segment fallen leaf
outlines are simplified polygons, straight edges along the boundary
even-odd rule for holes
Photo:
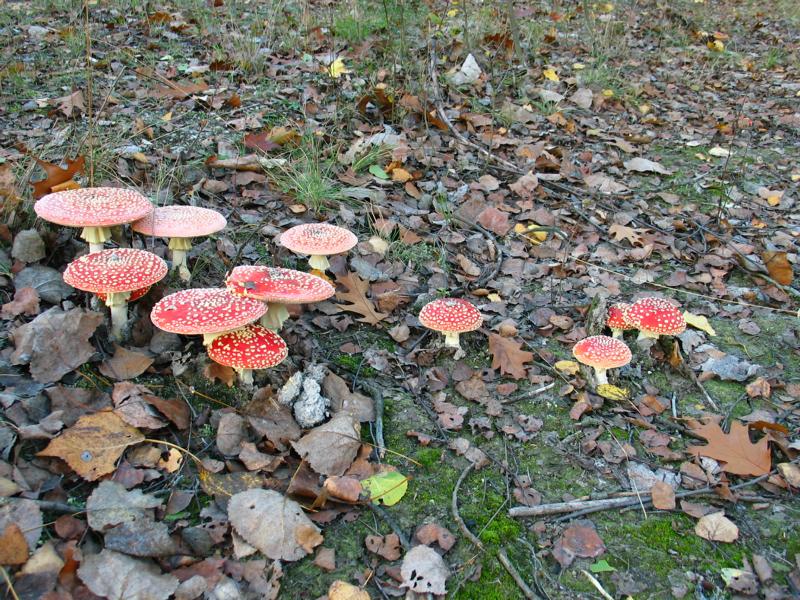
[[[114,344],[115,350],[113,357],[103,362],[99,369],[102,374],[113,379],[120,381],[134,378],[145,372],[155,360],[146,353],[126,349],[118,344]]]
[[[217,431],[216,440],[217,447],[221,454],[228,456],[234,456],[239,454],[240,449],[242,442],[247,440],[246,423],[245,419],[237,413],[231,412],[227,412],[221,415]]]
[[[103,320],[103,314],[95,312],[88,312],[76,307],[65,313],[59,307],[54,307],[38,316],[32,321],[13,330],[12,335],[16,350],[11,356],[12,365],[30,363],[31,376],[41,383],[52,383],[58,381],[61,377],[85,363],[95,354],[95,348],[88,341]]]
[[[157,98],[164,98],[168,97],[178,100],[182,100],[190,96],[208,89],[208,84],[201,79],[194,81],[189,81],[167,82],[169,85],[160,86],[156,88],[152,95]]]
[[[492,206],[488,206],[479,213],[477,219],[479,224],[486,229],[500,236],[505,236],[508,231],[512,226],[509,221],[509,214],[498,209]]]
[[[217,496],[225,498],[250,489],[262,488],[264,484],[264,478],[257,473],[250,472],[215,473],[203,468],[199,469],[198,478],[203,491],[210,496]]]
[[[101,532],[108,528],[125,522],[142,520],[148,513],[148,509],[154,509],[162,505],[162,501],[153,496],[146,494],[139,490],[126,490],[124,486],[119,483],[107,480],[100,483],[91,494],[86,502],[87,522],[93,530]]]
[[[234,495],[228,502],[228,513],[231,523],[241,537],[268,557],[274,560],[296,561],[304,557],[323,541],[318,529],[305,514],[299,504],[272,490],[252,489]]]
[[[702,315],[695,315],[685,310],[684,315],[686,323],[709,334],[711,336],[717,336],[715,331],[706,317]]]
[[[788,286],[792,284],[793,280],[793,269],[791,264],[787,258],[787,253],[783,251],[779,252],[775,251],[764,251],[761,255],[763,261],[769,273],[770,277],[782,285]]]
[[[572,563],[576,557],[587,558],[594,558],[604,553],[606,549],[602,540],[591,523],[587,521],[583,521],[574,524],[566,528],[555,544],[552,552],[553,556],[564,569]]]
[[[159,568],[152,562],[133,558],[111,550],[105,549],[98,554],[84,556],[77,573],[80,579],[93,593],[102,597],[117,600],[167,600],[175,591],[179,584],[178,580],[170,574],[162,574]]]
[[[365,545],[368,550],[376,554],[389,561],[393,561],[399,559],[402,553],[402,546],[398,535],[394,533],[390,533],[385,536],[375,535],[368,535],[365,539]]]
[[[9,500],[7,504],[0,506],[0,531],[5,531],[9,525],[14,524],[18,526],[27,543],[27,547],[32,550],[36,548],[38,542],[42,532],[43,522],[42,514],[38,504],[32,500],[15,498]]]
[[[561,360],[554,363],[553,367],[560,372],[565,373],[572,375],[576,374],[580,370],[580,366],[577,362],[569,360]]]
[[[336,283],[347,289],[343,292],[337,290],[336,297],[340,302],[346,302],[349,304],[336,304],[340,309],[346,311],[355,313],[362,316],[357,321],[372,325],[376,325],[390,315],[387,313],[382,313],[377,310],[371,300],[368,299],[366,295],[369,288],[369,284],[361,279],[354,273],[348,272],[345,276],[336,276]]]
[[[709,457],[722,462],[722,470],[731,474],[759,476],[767,474],[770,470],[771,464],[771,457],[767,437],[763,436],[757,443],[751,443],[749,436],[749,430],[747,426],[738,421],[731,421],[730,433],[726,434],[717,423],[710,421],[693,428],[694,433],[708,440],[708,445],[702,446],[689,446],[686,451],[693,455]]]
[[[419,542],[430,547],[434,543],[438,544],[443,551],[447,552],[456,544],[456,538],[451,532],[437,523],[433,522],[424,524],[417,529],[414,536]]]
[[[671,175],[672,172],[659,163],[651,160],[639,157],[637,157],[623,163],[624,167],[629,171],[644,172],[653,172],[665,175]]]
[[[50,442],[46,448],[36,455],[41,456],[57,457],[65,461],[75,472],[88,481],[93,481],[115,470],[116,462],[128,446],[139,443],[144,440],[144,436],[136,429],[130,426],[112,411],[102,411],[92,414],[83,416],[71,427]]]
[[[370,501],[378,503],[382,503],[387,506],[392,506],[398,503],[406,493],[408,485],[408,478],[397,471],[393,470],[384,470],[376,474],[361,481],[361,485],[370,493]]]
[[[638,230],[633,228],[616,223],[613,223],[609,228],[609,233],[614,237],[615,241],[621,241],[626,240],[633,246],[639,246],[643,245],[643,240]]]
[[[77,173],[82,173],[85,160],[83,156],[79,156],[73,161],[65,157],[66,168],[62,168],[58,165],[46,162],[34,157],[32,157],[36,162],[46,173],[46,179],[31,182],[33,189],[33,198],[37,199],[56,190],[56,188],[67,189],[72,189],[79,186],[72,179]]]
[[[341,77],[341,75],[351,73],[350,69],[347,69],[342,58],[340,57],[333,61],[330,66],[328,70],[329,74],[332,78],[337,79]]]
[[[314,471],[324,475],[342,475],[352,463],[360,446],[360,425],[351,414],[339,413],[326,423],[311,430],[299,440],[291,442],[292,446],[299,455],[306,460]]]
[[[656,481],[653,485],[650,491],[653,505],[656,509],[663,510],[674,510],[676,506],[675,492],[672,486],[663,481]]]
[[[71,118],[73,116],[73,112],[82,113],[86,112],[83,93],[80,89],[63,97],[55,98],[53,102],[58,103],[57,110],[64,114],[67,118]]]
[[[0,315],[3,319],[11,319],[20,315],[34,316],[38,314],[40,309],[39,301],[40,301],[38,292],[33,287],[23,287],[16,290],[13,300],[3,305]]]
[[[0,534],[0,565],[20,565],[25,563],[28,559],[29,550],[26,540],[17,524],[11,522]]]
[[[724,512],[720,511],[705,515],[700,518],[695,527],[695,533],[702,538],[711,541],[731,543],[738,539],[739,532],[738,528],[734,523],[724,516]]]
[[[270,131],[263,131],[258,133],[251,133],[244,136],[244,140],[243,142],[245,147],[254,150],[259,150],[263,152],[268,152],[275,149],[280,148],[280,144],[273,141],[270,137]]]
[[[401,586],[419,594],[428,595],[441,595],[446,594],[446,581],[450,575],[449,569],[443,559],[436,551],[425,545],[418,545],[407,552],[401,566],[401,573],[402,581]]]
[[[212,361],[206,365],[203,372],[205,377],[212,382],[218,380],[228,387],[232,387],[236,380],[236,373],[233,368]]]
[[[548,68],[543,70],[542,74],[544,78],[550,81],[557,82],[561,81],[555,69],[551,68]]]
[[[771,394],[771,387],[769,381],[763,377],[759,377],[746,386],[746,391],[749,397],[754,398],[758,397],[769,398]]]
[[[330,585],[327,595],[329,600],[371,600],[370,595],[364,590],[346,582],[340,580],[336,580]]]
[[[509,375],[516,379],[526,378],[527,374],[524,364],[533,360],[533,353],[522,350],[522,343],[516,341],[512,338],[507,338],[495,333],[488,333],[489,350],[492,355],[492,368],[496,369],[500,368],[501,374]]]
[[[780,473],[791,487],[796,488],[800,488],[800,466],[794,463],[779,463],[777,467]]]
[[[363,491],[363,488],[360,481],[354,477],[342,476],[333,476],[327,478],[323,485],[329,496],[347,502],[354,503],[358,502]]]

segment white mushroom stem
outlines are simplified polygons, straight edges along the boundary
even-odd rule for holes
[[[112,338],[118,341],[121,339],[122,333],[128,319],[127,312],[127,301],[131,294],[130,292],[122,292],[118,293],[108,293],[106,299],[106,305],[109,306],[111,315],[111,334]]]
[[[459,332],[443,332],[445,337],[445,347],[460,348],[459,337]]]
[[[89,243],[90,252],[96,252],[102,250],[104,246],[104,242],[111,238],[111,231],[109,227],[93,227],[84,227],[80,237]]]
[[[254,382],[253,379],[253,369],[244,369],[236,368],[234,369],[239,375],[240,381],[244,386],[248,387],[252,387]]]
[[[213,333],[207,333],[203,334],[203,346],[209,346],[216,338],[221,336],[229,332],[230,330],[226,331],[222,331]]]
[[[608,384],[607,369],[603,369],[595,367],[594,369],[595,375],[596,380],[598,385]]]
[[[623,331],[624,330],[620,329],[611,328],[612,336],[614,338],[621,338],[622,336]]]
[[[640,330],[639,334],[637,338],[637,341],[647,339],[657,339],[661,336],[658,334],[651,332]]]
[[[320,255],[312,255],[309,259],[309,264],[311,268],[320,271],[325,271],[331,266],[326,256]]]
[[[290,316],[288,311],[285,305],[280,303],[268,303],[267,305],[268,311],[260,318],[260,323],[263,327],[275,331],[281,330],[283,324]]]
[[[178,271],[180,278],[184,281],[190,281],[191,275],[187,263],[187,253],[192,247],[191,238],[170,238],[168,247],[171,251],[172,257],[172,269]]]

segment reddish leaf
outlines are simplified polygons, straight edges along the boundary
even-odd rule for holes
[[[492,366],[493,370],[499,368],[502,374],[509,375],[514,378],[518,379],[526,377],[526,369],[524,364],[533,361],[533,353],[521,349],[522,344],[511,338],[507,338],[494,333],[489,333],[489,349],[493,357]]]
[[[767,474],[770,470],[771,460],[767,437],[762,437],[755,445],[750,440],[747,426],[737,421],[732,421],[730,431],[727,435],[717,423],[709,422],[698,426],[693,431],[709,441],[707,446],[691,446],[687,448],[688,452],[696,456],[705,456],[723,462],[722,470],[737,475],[747,475],[758,476]]]

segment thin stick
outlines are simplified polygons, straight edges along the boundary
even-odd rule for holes
[[[590,582],[606,600],[614,600],[614,598],[604,589],[602,585],[597,579],[584,569],[581,569],[581,572]]]
[[[453,490],[451,501],[451,508],[454,519],[462,532],[478,549],[483,550],[483,544],[467,527],[460,514],[458,507],[458,492],[461,485],[464,480],[474,467],[474,463],[470,463],[462,472]]]
[[[3,578],[7,584],[8,590],[13,598],[13,600],[20,600],[20,599],[15,590],[9,576],[4,567],[0,566],[0,573],[2,574]]]
[[[89,170],[88,175],[89,181],[89,187],[94,187],[94,136],[93,131],[94,127],[93,118],[93,67],[91,57],[92,47],[91,42],[89,0],[84,0],[83,4],[85,39],[86,63],[86,103],[87,127],[88,131],[87,136],[87,142],[89,158]]]
[[[503,565],[522,592],[525,597],[530,600],[538,600],[539,596],[533,591],[523,579],[508,557],[504,548],[500,548],[497,553],[498,560]]]

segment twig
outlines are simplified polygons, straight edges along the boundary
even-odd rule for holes
[[[378,389],[374,389],[372,394],[374,403],[375,417],[375,440],[377,453],[379,458],[383,458],[385,454],[385,444],[383,430],[383,420],[384,404],[382,392]]]
[[[461,485],[464,480],[474,467],[474,463],[470,463],[462,472],[457,481],[452,494],[451,506],[453,517],[462,532],[470,541],[474,545],[479,549],[483,551],[483,544],[468,528],[460,515],[458,507],[458,492]]]
[[[590,582],[606,600],[614,600],[614,598],[604,589],[602,585],[595,577],[585,570],[581,568],[581,572]]]
[[[79,514],[85,512],[85,509],[70,505],[62,502],[33,499],[31,500],[37,504],[41,510],[60,514]],[[0,498],[0,507],[1,507],[11,502],[13,498]]]
[[[539,596],[533,591],[523,579],[508,557],[504,548],[500,548],[497,553],[498,560],[503,565],[522,592],[525,597],[530,600],[538,600]]]
[[[20,599],[15,590],[12,582],[7,572],[3,566],[0,566],[0,573],[7,584],[8,590],[12,596],[13,600],[20,600]]]

